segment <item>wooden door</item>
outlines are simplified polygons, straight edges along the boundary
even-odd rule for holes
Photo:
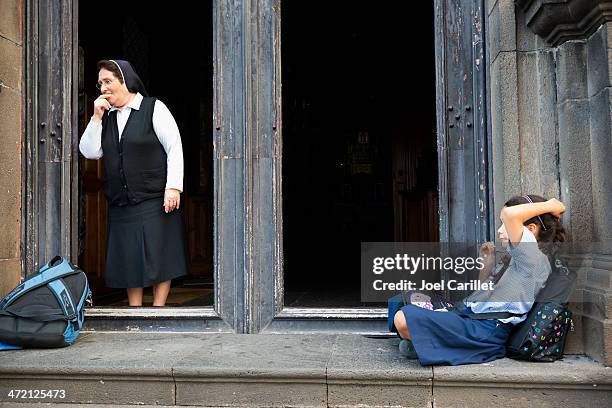
[[[185,192],[182,196],[189,253],[190,273],[188,280],[194,281],[199,284],[213,284],[213,278],[212,211],[213,203],[212,190],[212,146],[210,142],[211,137],[205,125],[210,122],[208,116],[200,119],[200,129],[194,129],[195,134],[200,134],[196,141],[183,138],[183,147],[186,164],[185,171]],[[196,175],[191,169],[196,170]]]
[[[438,201],[437,187],[431,171],[431,163],[435,161],[435,146],[431,146],[435,137],[432,133],[431,128],[423,127],[392,129],[392,146],[394,233],[394,242],[435,242],[439,240],[438,227]]]
[[[79,238],[83,246],[79,259],[79,265],[87,272],[89,281],[93,291],[97,294],[102,294],[110,291],[106,286],[104,282],[105,259],[106,253],[107,219],[107,202],[102,192],[103,160],[88,160],[82,157],[80,159],[82,187],[83,191],[81,200],[82,208],[82,220],[83,224]]]
[[[102,295],[111,291],[105,284],[104,276],[106,252],[107,222],[107,202],[102,190],[103,171],[104,171],[103,159],[97,160],[88,160],[79,154],[80,189],[79,200],[79,245],[78,262],[80,267],[86,271],[92,291],[97,295]],[[93,101],[97,96],[94,90],[86,89],[84,78],[84,67],[83,48],[79,46],[79,89],[78,132],[80,137],[86,127],[93,112]]]

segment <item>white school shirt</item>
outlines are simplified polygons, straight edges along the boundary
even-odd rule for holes
[[[505,323],[517,324],[526,319],[527,315],[534,303],[537,295],[544,285],[551,272],[551,267],[547,256],[539,249],[537,240],[531,231],[524,226],[520,243],[516,245],[508,244],[508,252],[511,257],[511,261],[502,278],[498,281],[494,290],[490,291],[483,290],[475,291],[474,296],[487,298],[486,301],[464,301],[465,305],[470,307],[474,313],[507,312],[518,314],[523,314],[523,316],[516,316],[498,320]]]
[[[156,99],[152,118],[153,128],[157,136],[167,155],[167,172],[166,189],[171,188],[183,191],[183,181],[184,171],[183,154],[180,133],[177,125],[172,115],[164,103]],[[101,122],[97,123],[90,120],[80,140],[79,147],[80,152],[88,159],[97,160],[104,156],[101,144],[102,126]],[[120,140],[123,131],[132,109],[139,110],[144,97],[138,92],[127,105],[120,110],[112,106],[108,112],[117,111],[117,122],[119,137]]]

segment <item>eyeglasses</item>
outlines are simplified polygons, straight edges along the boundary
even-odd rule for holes
[[[114,81],[113,79],[104,79],[96,84],[96,88],[99,90],[101,90],[102,86],[103,86],[109,87]]]

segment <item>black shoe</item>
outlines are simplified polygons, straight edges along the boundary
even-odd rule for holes
[[[408,340],[402,339],[399,344],[399,349],[400,355],[407,358],[408,359],[418,359],[418,357],[413,344],[411,340]]]

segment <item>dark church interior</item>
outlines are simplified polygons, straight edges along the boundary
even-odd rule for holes
[[[175,280],[167,302],[167,306],[208,306],[213,304],[212,211],[213,200],[212,149],[212,101],[213,97],[212,2],[193,3],[187,7],[168,7],[165,1],[138,1],[121,3],[121,12],[117,12],[114,6],[101,7],[98,3],[86,1],[79,2],[79,50],[80,54],[79,117],[80,133],[84,130],[92,113],[93,101],[100,94],[95,87],[97,81],[96,62],[102,59],[125,59],[131,62],[144,82],[149,94],[163,101],[173,114],[181,133],[184,158],[184,191],[181,198],[187,230],[190,260],[190,275],[183,279]],[[81,193],[80,264],[87,271],[94,290],[95,304],[99,306],[126,306],[125,290],[109,290],[104,283],[104,264],[106,224],[106,203],[101,191],[101,163],[81,158],[82,189]],[[145,290],[144,305],[151,301],[150,290]],[[105,13],[110,10],[114,18],[105,18]]]
[[[283,123],[283,235],[285,305],[295,307],[352,307],[373,306],[360,302],[360,242],[418,241],[423,242],[437,241],[437,157],[435,131],[435,81],[433,7],[431,2],[398,2],[334,1],[286,1],[282,3],[281,32]]]
[[[283,266],[285,306],[317,308],[383,306],[360,302],[360,242],[415,241],[438,241],[437,190],[437,159],[435,125],[435,85],[433,7],[432,2],[290,1],[281,3],[282,155]],[[81,133],[91,116],[93,101],[97,96],[95,63],[104,58],[126,59],[132,62],[151,94],[164,102],[173,113],[181,132],[185,162],[185,178],[182,202],[188,234],[191,275],[174,282],[167,306],[209,306],[213,304],[213,94],[213,45],[212,2],[199,2],[180,7],[169,7],[162,1],[136,1],[121,3],[121,11],[108,20],[99,4],[79,1],[79,124]],[[106,203],[101,191],[101,163],[81,159],[80,250],[79,264],[88,272],[98,306],[126,306],[125,292],[104,287]]]

